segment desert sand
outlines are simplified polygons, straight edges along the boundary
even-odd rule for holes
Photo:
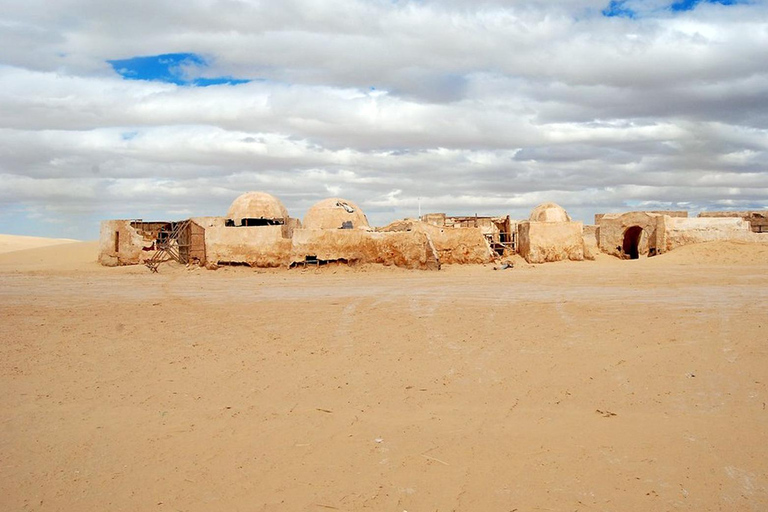
[[[436,272],[377,267],[337,267],[268,271],[225,267],[213,272],[163,264],[158,275],[142,267],[102,268],[95,263],[97,243],[75,243],[0,254],[0,421],[0,509],[51,511],[331,511],[530,511],[768,510],[768,244],[707,244],[682,248],[654,258],[624,262],[604,255],[593,261],[529,265],[517,259],[513,269],[494,270],[492,266],[450,266]]]

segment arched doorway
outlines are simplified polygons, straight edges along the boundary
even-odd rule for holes
[[[641,238],[644,229],[640,226],[632,226],[625,231],[624,235],[622,248],[624,255],[628,256],[631,259],[639,259],[639,250]]]

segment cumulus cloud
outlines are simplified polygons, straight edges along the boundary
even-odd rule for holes
[[[347,197],[361,205],[373,222],[380,225],[421,210],[466,214],[509,213],[521,219],[540,201],[559,201],[577,218],[590,222],[594,212],[647,208],[714,209],[768,207],[768,6],[765,2],[705,1],[700,2],[563,0],[535,4],[501,0],[402,1],[210,0],[105,3],[92,0],[1,2],[0,57],[0,218],[5,230],[95,238],[98,219],[116,217],[173,218],[195,214],[222,215],[231,200],[245,190],[266,190],[282,198],[293,215],[301,216],[312,203],[329,195]]]

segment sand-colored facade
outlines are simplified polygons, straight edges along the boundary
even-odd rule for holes
[[[717,241],[729,241],[758,242],[767,240],[766,235],[753,232],[749,222],[738,216],[730,217],[720,216],[689,218],[686,212],[653,212],[639,211],[619,214],[603,214],[596,216],[598,245],[601,251],[621,258],[634,259],[644,256],[654,256],[686,245]]]
[[[335,261],[347,263],[371,263],[419,269],[439,269],[440,261],[426,233],[416,231],[408,232],[380,232],[350,229],[335,230],[325,229],[300,229],[295,231],[290,252],[290,264],[321,263]]]
[[[392,232],[421,233],[426,237],[434,252],[438,261],[442,264],[482,264],[492,262],[497,256],[493,249],[489,240],[482,227],[457,227],[441,226],[417,220],[407,219],[401,221],[397,221],[381,229],[382,232]]]
[[[405,219],[381,228],[372,228],[361,208],[353,202],[342,198],[331,198],[320,201],[308,210],[303,222],[292,217],[279,199],[265,192],[248,192],[235,199],[224,217],[195,217],[182,221],[106,220],[101,225],[99,262],[107,266],[129,265],[162,261],[163,251],[178,261],[201,264],[211,268],[221,265],[241,264],[257,267],[282,267],[333,262],[395,265],[408,268],[439,269],[442,264],[483,264],[518,253],[529,263],[592,260],[601,252],[625,259],[653,256],[690,244],[717,241],[765,241],[768,234],[758,233],[761,212],[735,212],[730,216],[721,211],[689,219],[685,211],[643,211],[595,215],[595,226],[573,221],[566,210],[554,203],[543,203],[535,207],[526,221],[512,221],[509,216],[487,217],[454,217],[441,213],[426,214],[418,220]]]
[[[278,199],[263,192],[249,192],[235,199],[225,217],[195,217],[183,222],[147,222],[132,220],[111,220],[102,222],[99,261],[106,266],[128,265],[145,263],[157,257],[158,248],[164,243],[170,246],[171,252],[183,253],[186,261],[193,261],[214,268],[219,265],[241,264],[256,267],[285,267],[298,264],[322,264],[330,262],[357,263],[372,263],[410,268],[437,269],[442,262],[427,229],[378,232],[371,229],[363,211],[353,202],[338,198],[331,198],[320,202],[310,209],[305,218],[306,226],[290,215]],[[485,256],[482,261],[490,261],[487,243],[479,233],[473,237],[464,232],[460,238],[464,243],[450,243],[451,236],[438,237],[441,247],[448,246],[457,252],[454,258],[450,249],[443,253],[448,262],[471,260],[472,244],[478,245]],[[200,233],[199,242],[192,244],[196,240],[194,233]]]
[[[560,206],[554,203],[542,203],[533,209],[528,220],[518,223],[518,252],[530,263],[541,263],[567,260],[580,261],[584,259],[583,222],[573,222],[565,210]]]
[[[756,233],[768,233],[768,211],[764,210],[751,210],[747,211],[713,211],[701,212],[697,217],[710,218],[714,217],[718,218],[725,217],[737,217],[749,222],[751,230]]]
[[[664,247],[666,252],[682,246],[700,243],[722,241],[738,241],[749,242],[767,240],[768,236],[763,235],[752,232],[749,222],[740,218],[717,217],[709,218],[674,218],[665,216],[663,221],[664,229]]]
[[[652,212],[639,211],[616,214],[606,214],[596,216],[596,223],[598,227],[598,246],[602,252],[619,257],[629,256],[631,258],[636,258],[640,256],[652,256],[665,251],[664,237],[664,227],[663,220],[666,215]]]
[[[519,253],[530,263],[541,263],[567,260],[580,261],[584,259],[583,223],[579,222],[537,222],[525,221],[520,223],[518,227]]]

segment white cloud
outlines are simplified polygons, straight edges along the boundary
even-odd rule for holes
[[[329,195],[343,195],[363,206],[373,223],[382,224],[417,211],[442,210],[459,214],[508,212],[522,218],[538,201],[557,200],[588,222],[594,212],[643,205],[688,209],[768,206],[768,17],[766,2],[729,6],[702,3],[693,12],[673,13],[645,4],[648,14],[635,20],[601,16],[607,1],[565,0],[535,4],[505,1],[396,2],[344,0],[340,2],[210,0],[106,3],[93,0],[1,2],[0,38],[0,162],[0,212],[30,212],[84,223],[79,237],[95,237],[98,218],[224,213],[230,200],[247,189],[264,189],[281,197],[294,215],[301,216],[312,203]],[[204,56],[210,66],[188,70],[208,77],[227,76],[259,79],[244,85],[199,88],[121,79],[106,60],[189,51]]]

